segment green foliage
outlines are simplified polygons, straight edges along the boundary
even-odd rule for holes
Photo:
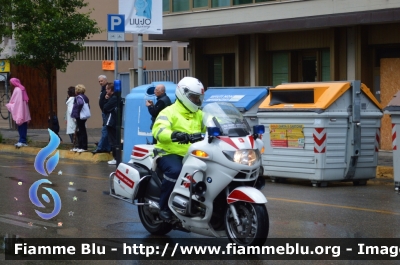
[[[1,40],[4,36],[5,37],[11,36],[11,24],[9,21],[9,17],[6,15],[9,13],[9,9],[11,6],[9,0],[0,0],[0,43],[1,45]],[[0,46],[0,54],[3,50]]]
[[[4,142],[3,141],[3,136],[1,132],[0,133],[0,143]]]
[[[68,64],[75,60],[74,54],[82,50],[82,46],[84,41],[101,31],[96,22],[90,18],[90,12],[84,13],[79,11],[88,5],[84,0],[7,0],[11,1],[12,9],[10,13],[14,28],[14,37],[16,41],[15,55],[11,59],[12,63],[26,65],[39,69],[45,77],[49,77],[54,68],[65,72]]]

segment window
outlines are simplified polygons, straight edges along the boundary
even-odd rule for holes
[[[248,4],[253,3],[253,0],[233,0],[233,5],[235,5]]]
[[[171,48],[169,47],[145,47],[145,60],[148,61],[170,61],[170,54]]]
[[[330,75],[330,51],[328,50],[323,50],[321,54],[321,70],[322,76],[321,81],[329,81],[331,80]]]
[[[217,56],[219,57],[215,57],[214,60],[213,65],[214,69],[213,73],[214,73],[213,77],[214,83],[213,85],[218,87],[222,87],[223,83],[222,82],[222,76],[223,72],[222,67],[222,56]]]
[[[193,8],[208,7],[208,0],[193,0]]]
[[[77,61],[94,61],[111,60],[115,60],[114,57],[114,47],[98,46],[86,46],[83,51],[80,52],[75,55]],[[131,60],[131,47],[118,47],[117,50],[117,59],[123,61],[127,61]]]
[[[169,7],[170,1],[168,0],[163,0],[163,12],[169,12],[170,11]]]
[[[274,53],[272,56],[272,86],[276,86],[289,81],[289,53],[284,52],[286,53]]]
[[[222,7],[229,6],[231,5],[230,0],[212,0],[212,7]]]
[[[186,1],[180,0],[172,0],[173,7],[173,12],[178,12],[189,11],[189,1],[187,0]]]

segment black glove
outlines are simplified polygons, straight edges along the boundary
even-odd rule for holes
[[[177,142],[179,142],[179,144],[188,144],[189,142],[189,135],[186,133],[175,131],[171,134],[171,137],[172,141]]]

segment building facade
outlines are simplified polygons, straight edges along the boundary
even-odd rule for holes
[[[301,82],[355,80],[360,80],[370,88],[378,100],[385,106],[400,87],[400,42],[400,0],[268,0],[163,0],[164,21],[164,33],[160,35],[150,35],[151,40],[189,41],[190,67],[193,75],[200,79],[206,87],[213,86],[273,86],[286,82]],[[385,114],[381,132],[383,149],[391,149],[390,118]]]
[[[89,98],[91,107],[92,116],[87,123],[87,128],[98,128],[102,126],[101,112],[98,103],[100,88],[98,81],[98,75],[106,75],[110,82],[114,81],[114,70],[106,70],[103,66],[103,61],[114,61],[114,41],[107,41],[107,14],[118,14],[118,0],[85,0],[90,5],[81,11],[86,12],[91,11],[91,18],[96,20],[103,32],[84,42],[84,50],[77,55],[77,59],[67,67],[66,72],[57,71],[55,75],[56,108],[60,122],[62,133],[65,127],[63,120],[66,109],[65,103],[67,95],[67,87],[79,84],[84,84],[87,90],[86,94]],[[148,70],[183,69],[189,68],[189,59],[187,49],[187,42],[163,40],[149,40],[148,35],[143,35],[143,47],[142,54],[143,66]],[[117,47],[118,59],[117,67],[118,73],[127,73],[132,69],[138,69],[138,35],[126,33],[124,42],[119,42]],[[1,45],[5,48],[2,54],[0,54],[0,59],[4,59],[8,56],[12,55],[16,40],[3,38]],[[28,93],[33,93],[41,88],[32,83],[27,80],[24,84],[31,89]],[[0,122],[0,126],[7,127],[9,122]],[[46,106],[47,102],[38,102],[39,106]],[[10,71],[16,76],[20,74],[12,70]],[[39,124],[38,128],[47,128]],[[0,80],[0,87],[4,87],[1,82],[5,82]],[[47,116],[45,113],[42,119]],[[37,107],[39,112],[41,107]],[[48,98],[43,98],[44,101]],[[45,111],[47,114],[47,107]]]

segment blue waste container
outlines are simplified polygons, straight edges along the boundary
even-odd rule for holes
[[[259,105],[261,104],[268,95],[268,91],[269,87],[209,87],[205,93],[203,102],[202,107],[212,102],[229,102],[233,104],[243,115],[249,124],[251,128],[258,124],[258,120],[257,115]]]
[[[131,89],[131,92],[126,96],[124,109],[125,117],[123,122],[124,130],[124,134],[123,153],[122,162],[128,163],[131,157],[131,152],[134,145],[152,143],[152,136],[150,127],[151,123],[151,117],[145,104],[146,100],[153,100],[156,104],[156,97],[154,94],[155,87],[159,84],[164,84],[166,89],[166,94],[170,97],[172,104],[175,100],[175,92],[177,84],[167,81],[160,82],[153,82],[150,84],[142,85]]]

